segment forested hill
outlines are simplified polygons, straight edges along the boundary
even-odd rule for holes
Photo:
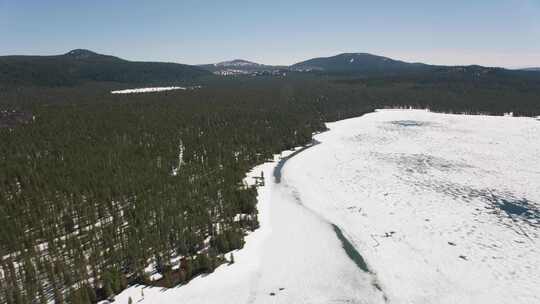
[[[365,78],[373,78],[388,77],[406,79],[412,82],[438,82],[445,81],[472,82],[483,82],[487,84],[509,83],[540,82],[540,73],[533,73],[534,68],[525,70],[512,70],[495,67],[487,67],[478,65],[456,66],[433,65],[422,63],[411,63],[386,57],[365,53],[344,53],[335,56],[315,58],[297,63],[288,68],[292,71],[306,72],[315,73],[320,75],[343,76],[355,76]]]
[[[4,86],[17,85],[68,86],[90,81],[130,83],[176,83],[180,81],[192,80],[198,77],[211,74],[207,71],[195,66],[173,63],[151,62],[137,62],[124,60],[117,57],[99,54],[88,50],[77,49],[62,55],[46,56],[0,56],[0,85]]]
[[[346,72],[382,73],[399,72],[426,71],[434,68],[432,66],[420,63],[411,63],[366,53],[345,53],[334,56],[315,58],[300,62],[295,64],[290,67],[292,70],[303,71]]]

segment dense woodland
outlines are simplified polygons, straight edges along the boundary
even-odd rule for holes
[[[446,112],[482,113],[500,115],[506,112],[530,116],[540,115],[540,82],[535,77],[486,79],[476,74],[461,75],[457,73],[437,78],[417,76],[376,78],[293,73],[285,77],[267,77],[205,78],[200,80],[202,89],[143,94],[113,95],[109,93],[112,88],[126,88],[128,84],[92,83],[68,87],[0,87],[0,120],[6,121],[0,131],[0,303],[91,303],[119,292],[131,283],[155,284],[167,287],[186,282],[199,273],[212,271],[217,265],[231,259],[227,252],[242,247],[244,234],[257,228],[256,189],[243,183],[247,171],[281,151],[309,143],[313,132],[324,131],[324,122],[361,115],[376,108],[410,106]],[[157,272],[164,276],[160,281],[151,282],[150,273]],[[182,257],[181,267],[173,269],[173,260]],[[144,270],[152,264],[151,272]]]

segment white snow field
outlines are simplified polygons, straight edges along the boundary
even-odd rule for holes
[[[140,88],[128,89],[111,91],[112,94],[127,94],[157,92],[176,90],[182,90],[195,89],[200,88],[200,86],[188,87],[170,86],[172,87],[156,87]]]
[[[131,287],[116,297],[116,303],[127,303],[130,296],[134,303],[451,303],[540,303],[540,122],[532,118],[497,117],[439,114],[418,110],[382,110],[356,118],[328,124],[330,131],[314,136],[318,144],[293,155],[286,162],[262,164],[247,175],[250,180],[264,172],[266,184],[260,188],[258,205],[261,228],[247,236],[245,247],[234,253],[236,264],[221,266],[212,274],[194,279],[186,285],[171,289],[145,287],[143,299],[140,286]],[[362,256],[370,272],[364,271]]]
[[[317,135],[316,139],[322,143],[300,154],[288,163],[285,169],[285,178],[299,190],[299,196],[306,206],[341,227],[365,258],[391,303],[540,303],[540,122],[531,118],[524,118],[438,114],[416,110],[386,110],[368,114],[363,117],[327,124],[331,131]]]

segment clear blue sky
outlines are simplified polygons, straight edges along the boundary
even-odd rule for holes
[[[259,1],[153,0],[0,0],[0,55],[15,54],[59,54],[75,48],[84,48],[133,60],[167,61],[194,64],[241,58],[271,64],[287,64],[317,56],[328,56],[343,52],[368,52],[406,60],[442,64],[480,64],[512,67],[540,66],[540,0],[517,0],[389,1],[271,0]]]

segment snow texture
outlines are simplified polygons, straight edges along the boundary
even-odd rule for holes
[[[219,67],[254,67],[261,66],[261,64],[256,63],[244,60],[238,59],[230,61],[226,61],[214,64],[214,66]]]
[[[540,230],[540,123],[534,119],[526,118],[438,114],[416,110],[393,110],[375,112],[362,117],[328,124],[330,131],[314,137],[322,143],[302,153],[288,163],[284,173],[289,183],[295,185],[304,204],[338,225],[348,234],[375,274],[390,303],[540,303]]]
[[[158,92],[164,91],[179,90],[183,90],[201,88],[197,86],[193,87],[186,87],[172,86],[170,87],[157,87],[139,88],[120,90],[111,91],[112,94],[128,94],[139,93]]]
[[[141,303],[466,303],[539,303],[540,266],[540,121],[530,118],[475,116],[440,114],[417,110],[383,110],[356,118],[328,124],[330,131],[314,136],[318,144],[293,155],[285,162],[270,162],[257,167],[248,174],[247,182],[251,184],[264,171],[265,186],[259,188],[258,206],[261,228],[247,236],[245,248],[234,252],[235,264],[219,266],[214,273],[196,278],[185,286],[169,289],[146,287],[141,300],[141,286],[133,286],[116,297],[116,303],[127,303],[129,297]],[[369,271],[363,271],[350,251],[352,245],[359,253]],[[272,176],[276,167],[280,170],[278,179]]]

